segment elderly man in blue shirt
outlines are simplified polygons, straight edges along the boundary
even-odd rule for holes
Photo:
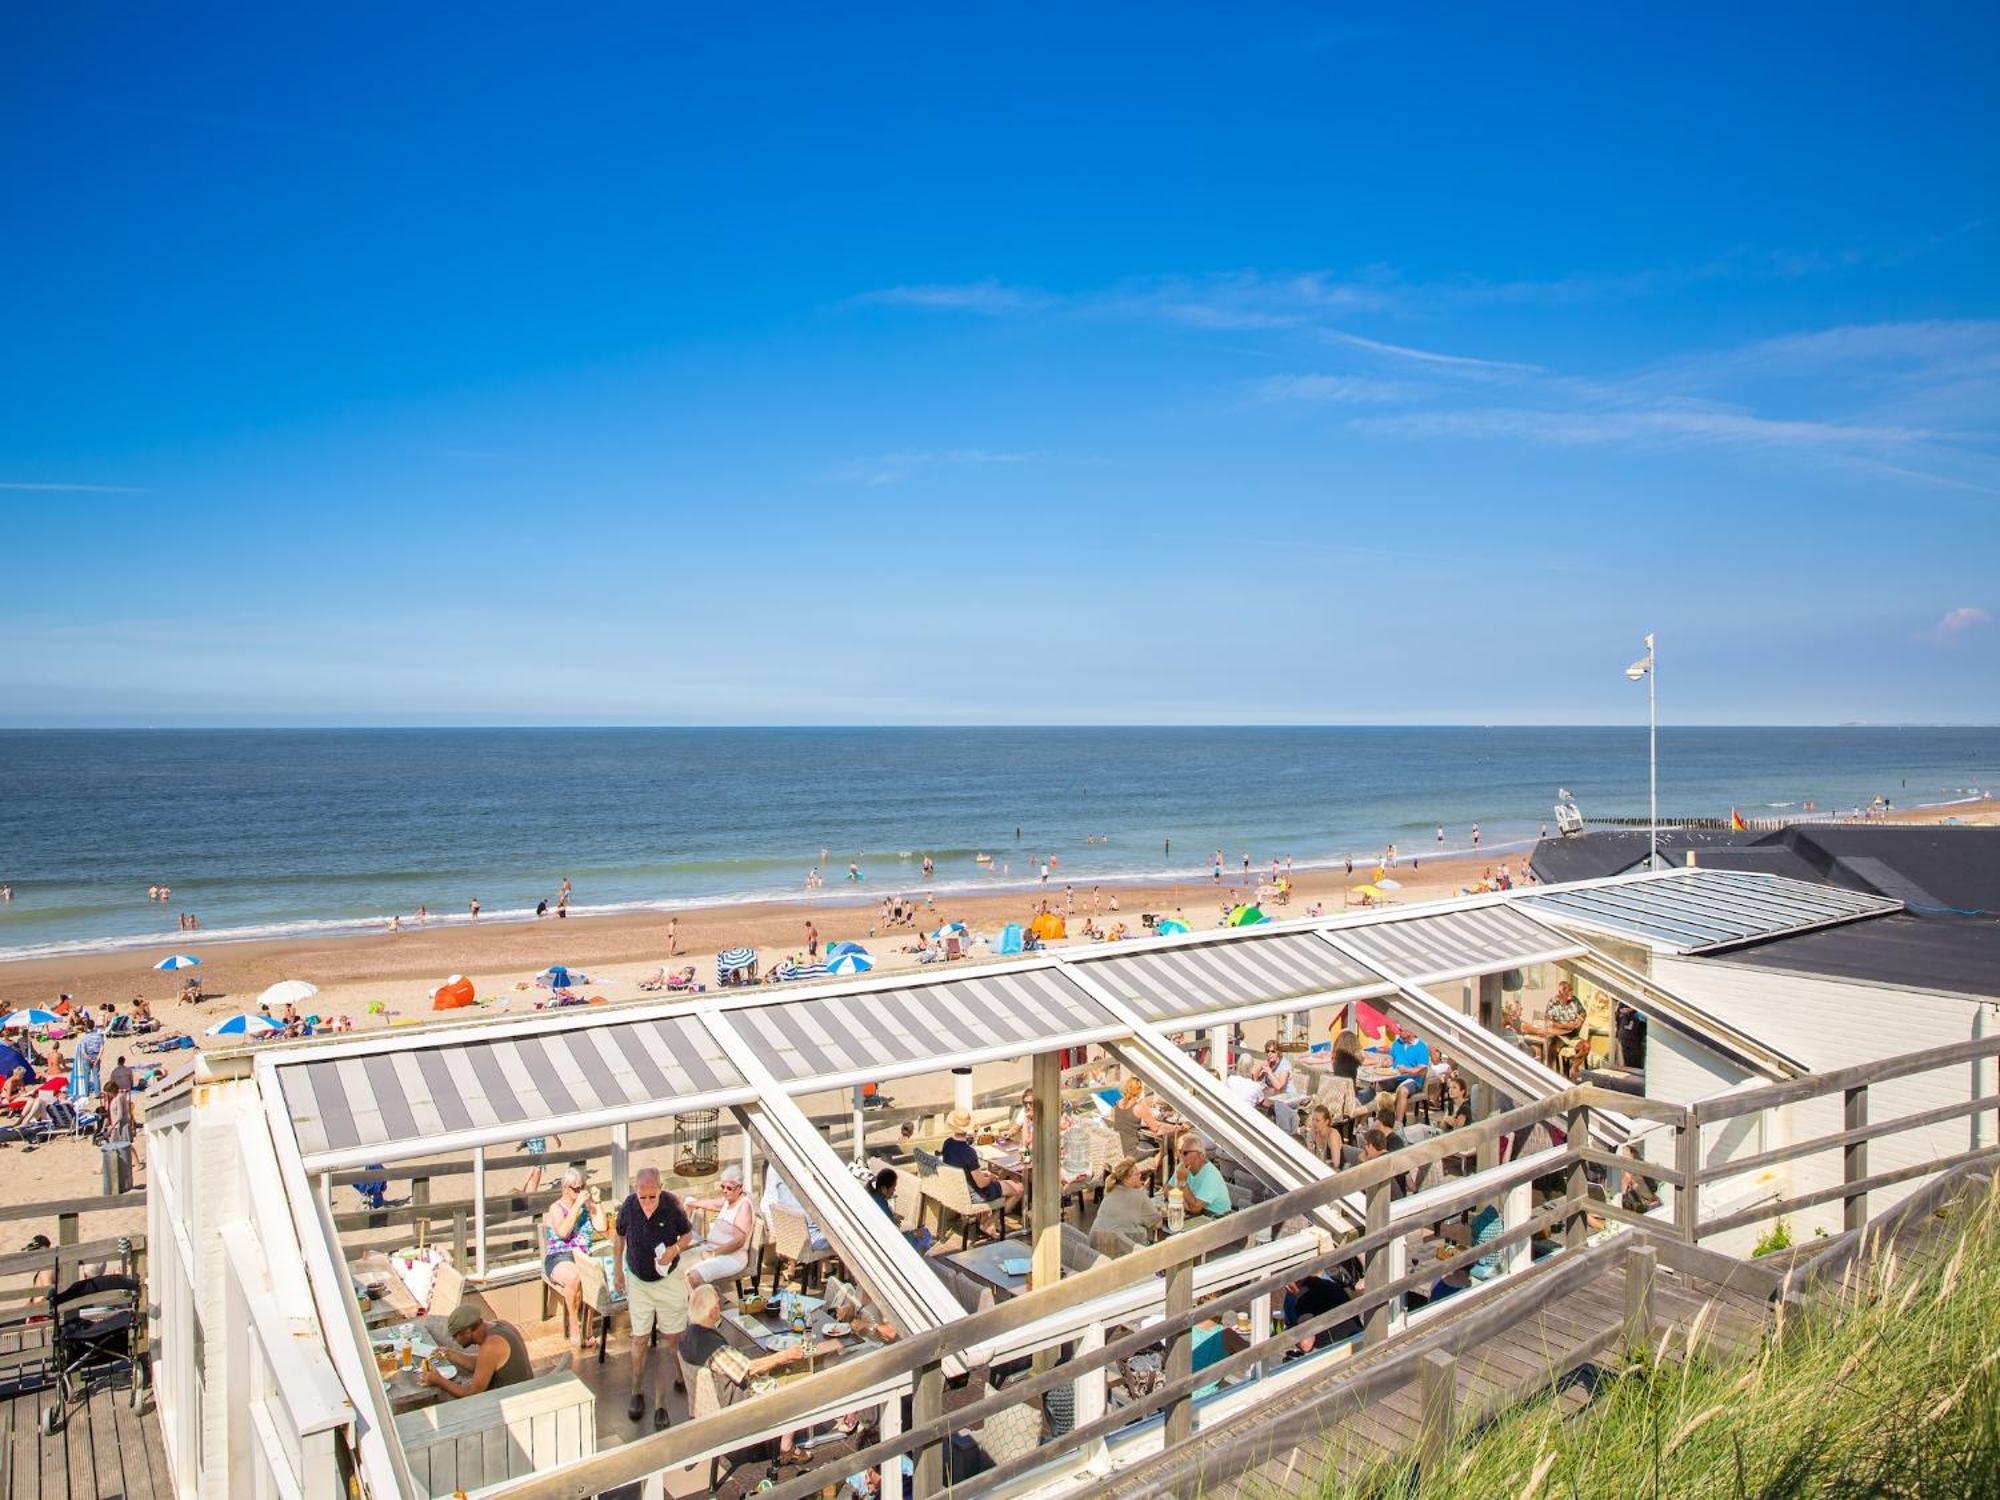
[[[1399,1128],[1404,1122],[1410,1098],[1425,1088],[1433,1058],[1428,1043],[1404,1027],[1398,1026],[1390,1050],[1390,1064],[1397,1074],[1393,1087],[1395,1091],[1395,1122]]]

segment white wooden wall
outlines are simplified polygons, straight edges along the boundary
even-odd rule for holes
[[[572,1463],[596,1452],[595,1397],[581,1379],[565,1369],[513,1387],[446,1402],[396,1418],[412,1476],[423,1494],[437,1498]]]
[[[2000,1032],[2000,1007],[1950,996],[1768,970],[1716,960],[1655,957],[1652,972],[1662,985],[1822,1072]],[[1989,1058],[1976,1079],[1973,1064],[1963,1064],[1877,1085],[1870,1090],[1869,1121],[1887,1121],[1994,1090],[1995,1062]],[[1973,1123],[1961,1118],[1869,1142],[1868,1170],[1881,1172],[1966,1150],[1973,1142]],[[1844,1129],[1842,1101],[1834,1096],[1777,1110],[1766,1147],[1739,1142],[1722,1146],[1731,1154],[1764,1149]],[[1830,1151],[1777,1167],[1786,1194],[1808,1193],[1840,1182],[1841,1156]],[[1842,1205],[1836,1201],[1789,1217],[1794,1241],[1842,1230]],[[1680,1058],[1662,1058],[1663,1097],[1685,1103],[1682,1090],[1694,1083]],[[1923,1185],[1920,1178],[1871,1193],[1868,1213],[1878,1215]],[[1748,1249],[1724,1235],[1714,1248],[1740,1253]],[[1713,1160],[1718,1146],[1712,1133],[1703,1150]],[[1649,1051],[1648,1092],[1654,1092],[1653,1060]],[[1983,1125],[1990,1145],[1993,1127],[1989,1115]],[[1656,1028],[1648,1043],[1655,1045],[1663,1028]]]

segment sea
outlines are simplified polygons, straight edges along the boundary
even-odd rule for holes
[[[1047,859],[1056,885],[1206,877],[1217,849],[1231,872],[1289,858],[1297,868],[1372,858],[1393,842],[1405,856],[1467,851],[1475,824],[1495,860],[1529,849],[1567,788],[1587,816],[1645,816],[1648,760],[1644,727],[1472,727],[439,729],[0,731],[0,885],[0,959],[193,943],[177,930],[179,912],[200,918],[199,943],[381,930],[391,914],[463,922],[475,897],[485,920],[527,917],[568,878],[573,912],[686,909],[753,900],[870,900],[927,885],[941,894],[1034,885]],[[1695,728],[1659,732],[1660,809],[1663,816],[1754,816],[1860,807],[1880,795],[1898,806],[1956,801],[1990,785],[2000,768],[2000,728]],[[825,851],[823,890],[805,887]],[[147,900],[154,885],[171,887],[170,904]]]

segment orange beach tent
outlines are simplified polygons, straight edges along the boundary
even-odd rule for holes
[[[1029,925],[1029,931],[1040,940],[1047,941],[1066,938],[1066,923],[1064,918],[1052,912],[1044,912],[1035,916]]]
[[[462,975],[453,975],[445,983],[431,991],[433,1009],[439,1011],[472,1006],[475,999],[475,989],[473,983]]]

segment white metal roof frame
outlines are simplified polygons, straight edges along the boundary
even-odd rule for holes
[[[1708,953],[1745,943],[1857,921],[1902,910],[1903,902],[1763,872],[1694,867],[1629,874],[1525,892],[1518,899],[1545,921],[1639,942],[1658,954]]]

